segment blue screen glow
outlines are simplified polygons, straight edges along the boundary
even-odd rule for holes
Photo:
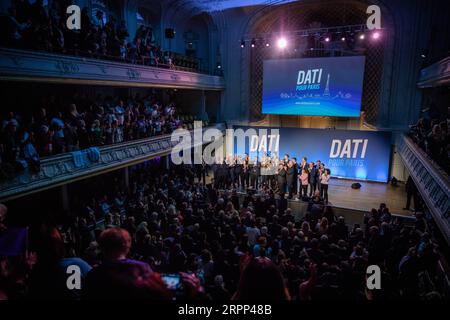
[[[318,116],[356,117],[360,115],[365,56],[351,56],[349,57],[307,58],[299,59],[286,59],[264,60],[264,67],[262,113],[267,114],[276,114]]]

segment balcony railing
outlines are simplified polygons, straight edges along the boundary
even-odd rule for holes
[[[75,162],[72,152],[48,157],[41,160],[41,168],[39,172],[35,173],[25,170],[10,180],[5,180],[0,182],[0,201],[4,201],[24,195],[89,177],[146,161],[159,156],[163,156],[169,154],[174,144],[171,140],[171,135],[160,136],[148,138],[111,145],[99,147],[100,154],[98,161],[88,161],[81,166]],[[203,128],[204,130],[215,127],[223,132],[225,128],[224,124],[216,124],[216,125]]]
[[[449,178],[445,171],[434,163],[425,152],[408,137],[404,134],[400,139],[398,149],[400,155],[405,165],[409,171],[416,185],[432,215],[436,223],[450,244],[450,183]]]
[[[443,59],[421,70],[418,84],[417,84],[419,88],[436,87],[436,86],[449,85],[450,83],[450,56]]]
[[[187,89],[224,90],[224,82],[223,77],[187,71],[185,67],[158,67],[127,63],[123,61],[114,61],[36,51],[0,48],[0,80],[32,81],[76,84],[142,87],[154,87]]]

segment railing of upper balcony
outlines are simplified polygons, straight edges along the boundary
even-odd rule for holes
[[[25,170],[19,173],[11,179],[0,181],[0,201],[4,201],[35,192],[85,178],[146,161],[158,156],[163,156],[169,154],[174,146],[178,142],[171,142],[171,134],[154,137],[99,147],[99,154],[97,159],[92,160],[87,154],[82,161],[75,159],[74,153],[66,153],[48,157],[41,159],[40,171],[36,172]],[[224,123],[202,128],[204,129],[215,128],[223,132],[226,129]],[[195,130],[190,130],[192,136]]]
[[[13,49],[19,49],[34,52],[44,52],[56,54],[61,54],[75,57],[88,58],[125,63],[133,65],[137,65],[150,66],[160,68],[198,73],[219,75],[217,72],[206,67],[201,59],[196,57],[184,55],[176,52],[168,51],[160,51],[160,53],[151,54],[127,55],[118,56],[107,54],[89,52],[76,49],[52,50],[53,51],[22,48],[10,48]]]
[[[434,219],[449,244],[450,244],[450,181],[447,173],[441,168],[416,144],[408,136],[404,135],[399,139],[398,150],[399,154],[408,170],[424,200]]]
[[[122,63],[123,61],[115,61],[52,53],[41,51],[22,50],[0,47],[0,80],[13,81],[28,81],[52,83],[62,83],[61,78],[68,84],[107,85],[134,87],[170,88],[204,90],[223,90],[225,86],[223,77],[216,75],[210,75],[199,73],[187,72],[184,67],[166,68],[136,64]]]

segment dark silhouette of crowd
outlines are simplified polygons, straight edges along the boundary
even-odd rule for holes
[[[238,195],[235,190],[218,191],[210,184],[200,183],[195,176],[195,170],[188,166],[176,166],[167,170],[143,165],[132,170],[129,189],[121,186],[119,177],[110,185],[112,190],[105,190],[82,201],[58,222],[43,222],[30,228],[30,245],[26,259],[1,257],[0,294],[7,299],[36,298],[102,299],[106,298],[165,299],[178,298],[223,300],[336,300],[437,299],[441,297],[425,279],[435,279],[438,255],[423,215],[417,212],[413,225],[407,225],[399,218],[392,216],[384,203],[365,215],[364,226],[348,225],[343,216],[336,217],[331,207],[327,206],[318,193],[312,198],[306,216],[298,217],[273,192]],[[382,271],[382,290],[369,290],[366,285],[367,265],[379,265]],[[78,265],[82,275],[82,285],[80,290],[68,290],[66,286],[66,270],[68,265]],[[181,285],[170,291],[166,279],[178,279]]]
[[[181,126],[182,122],[173,103],[164,106],[150,95],[143,97],[138,95],[134,97],[114,98],[110,96],[104,97],[100,95],[94,98],[84,95],[75,95],[68,104],[60,97],[51,96],[43,101],[37,110],[20,113],[11,111],[1,120],[0,141],[0,166],[3,178],[13,176],[15,172],[28,168],[38,172],[41,157],[80,150],[95,147],[170,133]]]
[[[52,1],[50,7],[47,11],[42,0],[38,0],[31,4],[26,0],[15,0],[12,7],[8,10],[8,14],[1,16],[0,23],[0,45],[16,48],[38,50],[112,60],[169,68],[175,65],[197,70],[199,66],[198,61],[179,55],[174,55],[168,51],[164,51],[154,40],[153,30],[150,26],[140,25],[132,41],[127,41],[129,34],[124,20],[119,22],[111,15],[106,20],[106,14],[98,9],[92,18],[87,7],[81,9],[81,29],[69,30],[66,23],[67,18],[66,9],[70,4],[66,1]]]
[[[411,126],[410,129],[409,135],[430,157],[435,162],[448,173],[450,173],[450,137],[449,126],[450,118],[440,121],[437,119],[420,118],[416,124]]]

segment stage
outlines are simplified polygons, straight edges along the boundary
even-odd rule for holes
[[[328,191],[329,199],[329,204],[334,207],[340,209],[345,209],[362,212],[367,212],[374,208],[378,209],[381,203],[385,203],[392,214],[407,217],[412,217],[413,213],[412,211],[403,210],[406,204],[406,197],[405,184],[399,181],[397,186],[393,186],[389,183],[385,183],[353,180],[347,179],[331,178]],[[303,202],[292,198],[289,202],[293,209],[298,206],[294,203]],[[357,182],[361,184],[361,189],[352,189],[351,185]],[[210,183],[213,175],[211,172],[207,178],[207,183]],[[413,208],[413,200],[411,206]]]
[[[400,183],[395,187],[388,183],[369,182],[332,178],[330,182],[328,194],[329,194],[329,202],[333,207],[364,211],[369,211],[373,208],[378,208],[381,202],[386,204],[392,214],[404,216],[412,216],[412,211],[403,210],[406,204],[406,193],[404,183]],[[362,185],[360,189],[352,189],[351,185],[356,182],[358,182]]]

